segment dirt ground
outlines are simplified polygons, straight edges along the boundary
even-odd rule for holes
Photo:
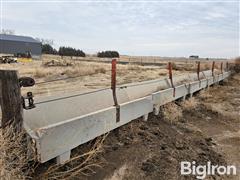
[[[136,120],[110,133],[104,143],[104,152],[98,156],[105,160],[105,165],[101,168],[97,168],[96,173],[88,177],[83,176],[79,179],[103,179],[107,180],[124,179],[174,179],[195,179],[195,176],[180,176],[180,161],[195,161],[199,164],[205,164],[210,160],[212,164],[225,165],[240,165],[240,74],[237,74],[222,85],[218,85],[197,94],[195,99],[184,102],[177,102],[167,106],[159,116],[155,116],[151,115],[148,121]],[[238,170],[238,176],[227,177],[219,176],[212,176],[206,178],[208,179],[240,179]]]

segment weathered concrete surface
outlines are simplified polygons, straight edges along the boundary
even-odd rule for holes
[[[151,102],[151,96],[142,98],[126,103],[120,104],[120,121],[116,123],[116,108],[112,107],[91,113],[87,115],[81,116],[71,119],[55,124],[40,128],[36,130],[36,137],[35,137],[38,149],[38,157],[41,162],[45,162],[53,158],[58,156],[59,162],[61,162],[61,159],[65,157],[64,153],[69,151],[77,146],[95,138],[101,135],[125,124],[137,118],[147,114],[152,111],[153,105]]]
[[[147,114],[151,112],[152,112],[153,108],[152,97],[150,96],[147,97],[138,99],[130,102],[124,103],[120,105],[120,120],[119,124],[121,125],[125,124],[130,121],[137,118]]]
[[[189,88],[190,88],[189,84],[185,84],[175,87],[175,93],[174,100],[181,98],[185,96],[189,93]]]
[[[204,79],[200,81],[200,84],[202,89],[207,87],[208,85],[208,80],[206,79]]]
[[[214,81],[213,82],[213,77],[209,77],[207,80],[208,82],[208,86],[212,85]]]
[[[79,116],[87,114],[99,110],[113,106],[114,102],[113,103],[112,93],[111,89],[108,89],[101,91],[87,94],[83,96],[78,96],[77,93],[69,94],[67,99],[66,96],[50,97],[40,97],[35,99],[35,103],[37,103],[36,108],[28,111],[24,111],[24,120],[28,125],[29,129],[35,129],[46,126]],[[147,96],[162,89],[166,89],[171,87],[169,79],[160,79],[139,83],[126,84],[125,86],[117,88],[117,95],[119,103],[123,103]],[[183,81],[196,79],[197,75],[195,74],[179,76],[173,79],[175,84],[182,84]],[[200,75],[203,79],[205,73],[205,76],[211,75],[211,71],[205,71],[204,73],[200,73]],[[44,101],[48,101],[47,103],[37,104]],[[60,100],[54,101],[57,97]],[[52,113],[56,111],[58,113]]]
[[[109,131],[116,128],[116,107],[111,107],[106,109],[105,109],[91,113],[87,115],[80,116],[55,124],[51,125],[41,128],[35,130],[36,136],[35,140],[37,145],[38,158],[40,162],[45,162],[66,152],[88,141]]]
[[[201,88],[201,82],[199,81],[195,81],[193,82],[192,82],[188,85],[190,85],[189,93],[192,94],[195,92],[200,90]]]
[[[231,73],[224,73],[220,78],[217,74],[214,79],[211,76],[211,71],[206,71],[200,74],[200,78],[209,78],[207,79],[197,80],[197,75],[193,74],[184,76],[180,76],[174,79],[175,89],[175,97],[173,94],[174,89],[170,85],[170,80],[168,79],[149,81],[143,83],[129,84],[124,87],[118,87],[117,92],[118,101],[120,104],[120,121],[116,123],[116,107],[113,106],[113,99],[111,89],[108,89],[83,95],[71,94],[71,97],[58,97],[58,100],[53,100],[57,97],[51,97],[36,99],[36,108],[24,111],[24,127],[36,143],[39,162],[45,162],[53,158],[58,157],[58,162],[61,163],[67,159],[66,152],[82,144],[133,120],[142,116],[146,121],[148,113],[152,112],[154,108],[158,108],[162,105],[177,99],[185,97],[188,93],[192,94],[197,91],[204,88],[221,79],[221,77],[228,77]],[[42,100],[47,102],[41,104]]]
[[[70,95],[73,97],[61,99],[56,101],[51,101],[51,97],[48,99],[36,99],[36,103],[43,101],[49,100],[49,102],[40,104],[36,104],[36,108],[30,110],[24,111],[24,120],[31,129],[36,129],[53,124],[57,123],[76,117],[83,115],[113,106],[114,102],[113,103],[112,92],[110,89],[94,93],[83,95],[85,96],[78,96]]]
[[[174,92],[173,88],[168,88],[170,89],[163,90],[152,94],[153,104],[156,105],[163,105],[174,100],[173,92]]]
[[[57,164],[63,164],[67,161],[70,160],[71,151],[68,151],[58,156],[56,160],[57,160]]]

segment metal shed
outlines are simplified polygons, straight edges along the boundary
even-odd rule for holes
[[[4,34],[0,34],[0,54],[11,54],[22,53],[26,53],[27,51],[31,52],[32,56],[36,58],[40,57],[41,55],[41,42],[40,42],[35,39],[31,37],[26,36],[8,35]]]

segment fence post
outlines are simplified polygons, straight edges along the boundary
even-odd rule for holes
[[[14,131],[16,132],[20,132],[22,128],[23,122],[23,112],[22,103],[21,92],[18,75],[17,71],[11,70],[0,70],[0,102],[2,113],[2,119],[1,124],[2,128],[5,128],[6,126],[13,125]]]
[[[199,82],[200,80],[200,61],[198,61],[197,74]]]
[[[175,87],[173,83],[172,70],[172,64],[170,61],[168,64],[169,76],[169,77],[171,84],[171,85],[173,89],[173,97],[175,97]]]
[[[200,73],[200,61],[198,61],[197,74],[198,79],[199,83],[199,87],[201,87]]]
[[[214,76],[214,71],[215,61],[213,61],[212,64],[212,76]]]
[[[223,73],[223,62],[221,62],[221,73]]]
[[[113,59],[112,62],[112,67],[111,82],[111,87],[113,96],[114,104],[115,108],[116,106],[116,122],[119,122],[120,120],[120,107],[117,100],[116,91],[116,66],[117,62],[116,59]]]

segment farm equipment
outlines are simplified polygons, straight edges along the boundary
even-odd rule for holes
[[[32,62],[32,57],[30,52],[29,51],[25,53],[19,53],[12,55],[14,56],[7,55],[9,56],[1,56],[0,59],[0,64],[5,63],[10,63],[8,64],[12,63],[23,62],[23,63],[28,62]]]
[[[32,62],[32,57],[30,52],[29,51],[25,53],[18,53],[15,55],[17,58],[17,62],[24,62],[22,63],[28,62]]]
[[[17,62],[17,58],[16,58],[12,56],[4,56],[0,57],[0,64],[1,64],[10,63],[8,64],[12,63],[16,63]]]

